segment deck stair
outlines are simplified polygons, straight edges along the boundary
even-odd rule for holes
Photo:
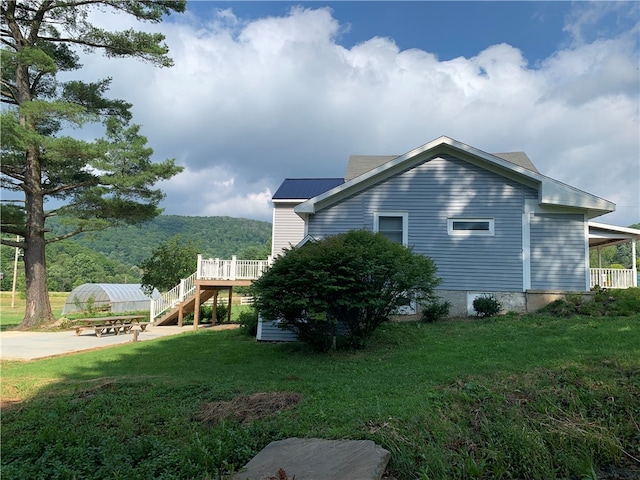
[[[174,325],[179,323],[180,308],[182,307],[183,315],[187,315],[194,312],[196,301],[195,295],[193,295],[181,302],[179,302],[172,307],[155,320],[154,325],[159,326]],[[200,297],[201,304],[213,297],[215,290],[203,290]]]
[[[205,259],[198,255],[197,266],[197,271],[185,279],[181,280],[179,284],[158,298],[151,301],[150,312],[150,317],[153,324],[159,326],[179,323],[180,316],[196,311],[196,303],[200,305],[216,295],[220,289],[229,290],[231,299],[231,290],[233,286],[244,286],[249,285],[260,276],[272,264],[272,259],[264,260],[238,260],[234,255],[231,260],[211,259]]]

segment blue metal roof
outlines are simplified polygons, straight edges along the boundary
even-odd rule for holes
[[[344,178],[289,178],[285,179],[271,199],[277,200],[288,199],[307,199],[312,198],[344,183]]]

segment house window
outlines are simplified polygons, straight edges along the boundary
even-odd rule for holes
[[[473,235],[494,235],[494,218],[448,218],[448,235],[460,235],[464,236]]]
[[[374,232],[382,233],[385,237],[394,242],[404,245],[408,245],[408,213],[404,212],[377,212],[374,216]]]

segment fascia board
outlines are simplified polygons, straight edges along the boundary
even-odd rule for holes
[[[539,198],[540,204],[547,205],[558,205],[582,208],[594,212],[595,216],[615,211],[615,204],[611,202],[560,182],[547,177],[542,183],[539,193]]]
[[[540,204],[575,207],[587,210],[589,218],[615,211],[615,204],[517,165],[445,136],[440,137],[408,152],[383,165],[296,206],[294,211],[299,214],[312,214],[371,186],[419,163],[447,154],[453,154],[468,162],[538,190]]]
[[[536,188],[539,182],[535,177],[535,173],[516,165],[448,137],[444,136],[414,149],[390,161],[385,164],[306,201],[295,207],[294,211],[299,214],[305,213],[312,214],[345,198],[361,191],[414,165],[448,153],[456,155],[469,162]]]
[[[309,199],[305,198],[301,198],[299,199],[271,199],[272,203],[282,203],[280,204],[287,203],[301,203]]]
[[[622,227],[589,221],[588,225],[590,229],[590,236],[593,236],[597,238],[618,238],[622,237],[640,239],[640,229],[629,228],[627,227]]]

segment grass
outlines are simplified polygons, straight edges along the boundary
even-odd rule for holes
[[[370,439],[392,452],[389,473],[398,479],[485,478],[604,478],[615,473],[636,478],[640,472],[640,316],[610,318],[526,316],[510,315],[487,320],[455,320],[431,324],[384,324],[365,351],[313,354],[300,344],[262,344],[235,331],[202,331],[86,353],[24,363],[2,362],[2,473],[7,478],[176,478],[217,479],[237,470],[270,441],[291,437]],[[295,408],[244,424],[231,418],[215,423],[203,422],[199,412],[212,402],[226,401],[260,392],[294,392],[302,399]]]
[[[15,293],[13,309],[11,306],[11,292],[0,292],[0,331],[10,330],[18,326],[24,318],[25,304],[24,294]],[[49,292],[49,296],[53,313],[56,318],[60,318],[62,314],[62,310],[70,292]],[[237,305],[233,305],[232,310],[231,321],[236,323],[241,312],[250,310],[251,306]],[[87,316],[87,313],[70,314],[68,318],[83,318]],[[106,316],[110,313],[102,313],[101,316]],[[185,324],[189,324],[188,320]],[[190,321],[192,322],[192,316]]]
[[[25,306],[24,292],[22,295],[17,291],[14,299],[14,308],[11,307],[11,292],[0,292],[0,331],[8,330],[16,327],[23,320],[25,311]],[[49,296],[53,312],[56,317],[60,316],[69,292],[50,292]]]

